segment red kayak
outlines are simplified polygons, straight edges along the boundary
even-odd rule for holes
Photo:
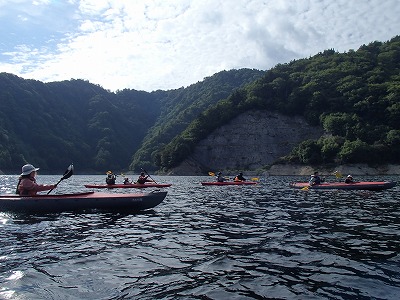
[[[383,190],[393,188],[398,183],[394,182],[383,181],[381,182],[361,182],[347,183],[341,182],[327,183],[323,183],[310,186],[308,182],[300,182],[290,183],[290,187],[301,189],[332,189],[355,190]]]
[[[169,187],[173,184],[165,184],[149,183],[141,184],[136,183],[132,184],[91,184],[83,185],[87,188],[92,188],[101,189],[108,188],[106,189],[123,188],[148,188],[153,187],[160,188],[165,187]]]
[[[12,194],[0,195],[0,211],[6,211],[27,213],[36,212],[55,212],[93,209],[102,210],[118,210],[125,211],[129,210],[138,211],[149,209],[155,207],[163,201],[168,192],[140,193],[131,193],[127,194],[115,193],[87,192],[86,193],[64,194],[47,195],[23,196]]]
[[[249,181],[226,181],[222,182],[202,182],[200,183],[204,186],[217,186],[234,185],[253,185],[257,184],[257,182]]]

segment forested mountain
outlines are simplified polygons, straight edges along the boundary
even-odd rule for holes
[[[317,164],[337,162],[348,163],[400,163],[400,37],[398,36],[386,43],[376,42],[361,47],[356,51],[351,50],[347,53],[338,53],[333,50],[327,50],[308,59],[303,59],[280,65],[266,72],[263,78],[233,93],[229,97],[203,112],[191,123],[185,131],[154,155],[159,166],[165,169],[173,168],[191,154],[196,144],[214,130],[241,113],[251,110],[264,110],[275,111],[288,115],[300,115],[307,119],[310,124],[321,125],[329,135],[325,135],[318,140],[307,140],[294,149],[286,160],[299,163]]]
[[[244,112],[252,110],[265,110],[278,112],[290,116],[299,115],[304,117],[310,124],[323,126],[327,134],[316,140],[307,140],[298,145],[285,160],[298,163],[317,164],[327,164],[336,162],[347,163],[400,163],[400,37],[396,36],[388,42],[376,42],[362,46],[356,51],[351,50],[346,53],[338,53],[333,50],[327,50],[307,59],[302,59],[279,65],[267,71],[264,77],[234,92],[228,97],[201,113],[188,127],[161,150],[153,154],[154,159],[160,168],[169,169],[177,166],[194,151],[196,145],[213,131]]]
[[[32,80],[26,80],[7,73],[0,73],[0,171],[19,172],[22,165],[28,162],[38,166],[45,172],[59,172],[73,161],[78,172],[104,172],[109,169],[116,170],[127,169],[132,160],[132,156],[139,148],[149,129],[163,131],[166,127],[171,130],[169,134],[175,135],[182,131],[181,123],[188,123],[196,116],[195,107],[200,105],[200,110],[207,106],[207,102],[197,104],[201,91],[214,93],[212,100],[206,99],[212,104],[225,97],[235,88],[242,86],[244,82],[250,82],[261,76],[264,72],[244,69],[220,72],[187,88],[168,91],[156,91],[151,93],[127,89],[112,93],[97,85],[81,80],[73,80],[48,83]],[[209,91],[208,86],[221,86],[220,95],[214,91]],[[180,120],[176,123],[171,122],[170,118]],[[180,115],[183,110],[187,110],[186,114]],[[225,85],[231,88],[226,90]]]
[[[160,92],[157,97],[161,103],[162,109],[161,115],[155,125],[150,129],[143,142],[140,148],[134,155],[130,168],[134,170],[139,170],[142,166],[148,170],[154,170],[158,169],[157,162],[157,154],[164,149],[165,145],[169,143],[172,139],[186,129],[190,122],[206,109],[229,96],[235,90],[242,87],[247,84],[253,82],[266,73],[258,70],[242,69],[239,70],[223,71],[216,74],[188,87],[170,91],[163,93]]]
[[[319,164],[335,162],[400,163],[400,36],[386,42],[374,42],[344,53],[327,50],[307,59],[302,59],[279,65],[265,72],[247,69],[223,71],[188,87],[174,90],[147,92],[126,89],[113,93],[97,85],[81,80],[72,80],[48,83],[23,79],[9,73],[0,73],[0,171],[19,172],[22,165],[28,162],[38,166],[45,172],[61,172],[69,163],[74,162],[77,172],[104,172],[109,169],[117,171],[131,169],[137,171],[142,167],[152,170],[159,169],[167,170],[178,165],[191,154],[199,141],[243,112],[258,110],[265,110],[291,116],[303,116],[310,124],[322,126],[327,134],[316,140],[306,140],[293,149],[292,153],[283,159],[296,163]]]
[[[117,94],[108,92],[99,86],[80,80],[47,83],[31,80],[25,80],[10,74],[0,73],[0,169],[5,170],[13,170],[28,161],[39,166],[44,170],[60,170],[72,162],[84,170],[103,170],[110,167],[123,168],[128,165],[132,154],[158,116],[160,108],[152,94],[129,91],[129,102],[125,97],[125,90]],[[142,108],[142,104],[147,102],[154,103],[152,110]],[[139,111],[137,115],[129,112],[125,107]]]

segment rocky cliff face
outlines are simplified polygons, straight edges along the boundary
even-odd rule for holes
[[[289,117],[276,113],[264,111],[251,111],[240,115],[229,123],[215,131],[197,145],[193,155],[184,162],[177,168],[172,171],[172,174],[181,175],[193,175],[204,174],[205,170],[211,171],[238,170],[255,170],[271,164],[281,157],[289,154],[293,147],[304,140],[318,138],[324,133],[322,128],[313,127],[307,124],[303,118],[299,117]]]

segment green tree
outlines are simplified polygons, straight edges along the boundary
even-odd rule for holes
[[[321,150],[321,154],[322,160],[325,163],[330,163],[334,162],[334,161],[342,147],[345,140],[343,137],[335,136],[324,136],[318,140],[318,144]]]
[[[355,163],[370,162],[370,157],[371,151],[370,147],[367,143],[363,142],[360,140],[350,141],[346,140],[343,145],[339,153],[338,154],[339,159],[344,163]]]
[[[312,140],[306,140],[301,143],[297,146],[296,146],[292,152],[292,154],[300,163],[309,164],[318,164],[322,162],[321,152],[321,148],[317,143],[316,141]]]

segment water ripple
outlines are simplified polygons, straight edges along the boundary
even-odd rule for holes
[[[269,177],[256,186],[204,187],[199,184],[208,177],[154,177],[159,182],[174,182],[164,202],[153,210],[137,214],[118,212],[70,213],[16,216],[2,213],[0,225],[2,246],[0,250],[0,298],[15,299],[225,299],[394,299],[400,295],[400,232],[399,187],[381,192],[343,191],[301,191],[288,188],[289,182],[301,179],[294,177]],[[84,191],[83,184],[104,180],[99,176],[74,176],[72,180],[56,191]],[[3,188],[12,194],[15,177],[0,178]],[[46,183],[57,182],[59,177],[41,176]]]

